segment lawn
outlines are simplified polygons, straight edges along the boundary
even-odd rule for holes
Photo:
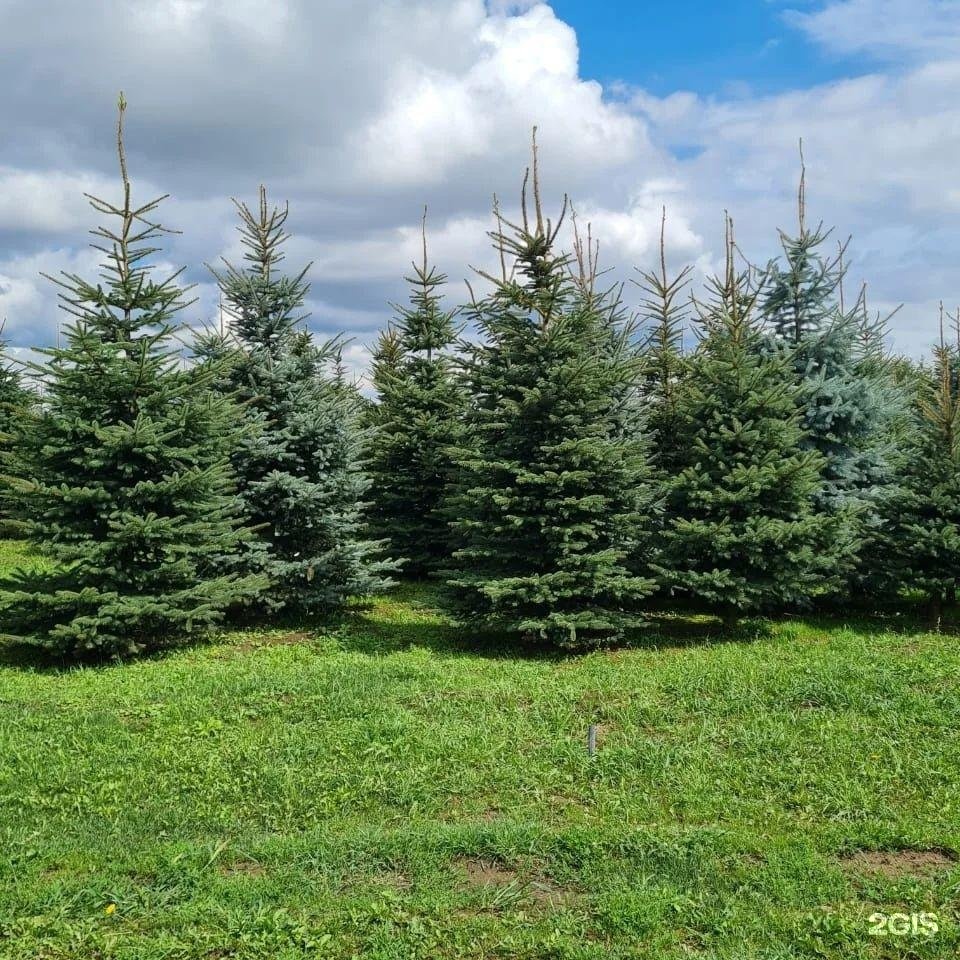
[[[205,645],[134,663],[58,669],[8,647],[0,653],[0,958],[59,958],[598,958],[956,957],[960,948],[960,651],[955,634],[926,634],[899,620],[754,622],[725,638],[709,620],[665,619],[624,649],[577,656],[540,656],[462,631],[445,619],[426,588],[405,587],[333,626],[318,624],[231,633]],[[871,914],[937,914],[937,934],[871,935]],[[18,547],[0,544],[0,565],[17,562]],[[589,724],[599,727],[595,756],[585,749]]]

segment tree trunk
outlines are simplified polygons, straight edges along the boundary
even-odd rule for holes
[[[941,626],[943,607],[943,596],[940,591],[936,591],[930,595],[928,608],[929,622],[929,629],[934,632],[940,632]]]

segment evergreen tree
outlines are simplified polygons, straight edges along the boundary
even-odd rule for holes
[[[0,477],[7,472],[15,451],[16,435],[24,429],[35,402],[35,395],[24,386],[19,370],[7,357],[3,340],[0,340]],[[9,491],[0,486],[0,536],[15,534],[15,528],[9,517],[11,507],[8,501]],[[0,335],[4,326],[0,323]]]
[[[955,373],[960,352],[944,341],[941,315],[941,342],[934,348],[933,369],[917,368],[908,377],[911,399],[907,428],[898,434],[903,454],[900,463],[900,481],[895,496],[885,503],[884,521],[872,538],[870,550],[878,593],[894,599],[904,591],[920,591],[928,598],[930,625],[939,630],[943,602],[953,599],[960,562],[960,394]]]
[[[450,532],[443,505],[454,472],[451,451],[459,436],[463,411],[462,395],[454,375],[451,345],[455,337],[455,311],[443,310],[441,290],[447,278],[428,263],[424,214],[422,263],[413,263],[413,276],[406,278],[412,290],[409,307],[397,306],[398,314],[390,330],[380,338],[374,358],[373,380],[380,397],[375,419],[378,426],[370,456],[370,468],[374,481],[375,496],[371,519],[376,532],[387,539],[394,554],[404,558],[404,569],[413,576],[431,572],[450,555]]]
[[[618,306],[571,276],[570,259],[553,251],[563,214],[555,227],[543,218],[534,143],[533,186],[535,221],[529,221],[525,179],[520,226],[499,217],[492,238],[501,256],[502,276],[491,277],[495,290],[468,309],[482,339],[465,345],[464,378],[470,399],[467,440],[456,455],[459,471],[453,527],[458,544],[449,583],[463,618],[552,643],[581,646],[614,639],[637,620],[636,608],[653,587],[651,579],[631,573],[626,564],[645,532],[651,492],[646,439],[631,398],[639,375],[631,328],[620,323]]]
[[[658,270],[640,271],[640,279],[633,282],[641,289],[640,319],[648,333],[642,354],[642,390],[648,412],[647,419],[652,441],[652,463],[658,495],[666,490],[679,468],[684,452],[679,446],[681,421],[678,399],[689,369],[688,359],[684,354],[684,330],[689,317],[688,303],[683,297],[693,268],[687,266],[672,276],[667,273],[665,233],[666,212],[664,207],[661,222]],[[660,567],[660,588],[666,584],[662,571],[667,558],[659,551],[660,533],[652,539],[653,553],[645,547],[643,553],[634,559],[634,569],[648,570],[652,563]],[[656,528],[660,532],[669,525],[671,518],[664,508],[666,501],[661,501],[655,518]]]
[[[687,266],[671,277],[667,272],[665,235],[666,211],[664,207],[661,221],[659,270],[640,272],[640,281],[634,281],[642,291],[641,318],[649,332],[644,352],[643,375],[643,391],[648,403],[648,423],[654,439],[653,461],[658,474],[663,479],[671,477],[681,452],[677,447],[679,419],[677,399],[687,367],[683,353],[684,329],[689,317],[687,302],[681,298],[689,282],[693,267]]]
[[[17,443],[13,482],[18,514],[34,544],[53,559],[54,574],[25,573],[0,598],[2,621],[10,633],[62,653],[130,654],[166,646],[207,631],[221,621],[225,609],[261,587],[256,577],[239,577],[229,561],[248,532],[239,526],[226,446],[235,438],[233,405],[210,391],[211,371],[183,365],[174,316],[187,305],[176,274],[159,282],[153,279],[152,254],[163,229],[152,220],[160,199],[134,207],[123,145],[124,98],[119,102],[118,149],[123,191],[121,206],[91,197],[94,210],[119,222],[94,230],[106,259],[98,282],[64,273],[60,303],[73,319],[64,327],[64,346],[42,351],[49,359],[35,369],[44,386],[44,405]]]
[[[376,555],[382,544],[364,539],[365,494],[370,484],[363,470],[359,396],[345,378],[338,339],[317,345],[303,326],[307,267],[292,276],[280,273],[289,207],[270,209],[262,186],[256,212],[236,200],[246,264],[239,268],[226,261],[223,270],[215,270],[230,328],[205,344],[206,355],[230,360],[220,388],[240,403],[250,428],[231,453],[246,522],[261,532],[262,542],[244,555],[245,568],[265,574],[271,585],[260,600],[266,608],[302,612],[337,609],[352,595],[373,593],[389,585],[382,574],[390,565]]]
[[[890,494],[894,473],[891,464],[890,427],[902,407],[900,393],[895,389],[883,359],[880,328],[865,322],[859,302],[849,311],[843,303],[843,245],[833,257],[822,251],[829,234],[820,225],[810,230],[805,219],[805,176],[802,172],[799,195],[799,232],[795,237],[780,233],[785,263],[772,265],[762,308],[776,345],[793,358],[793,374],[800,387],[799,401],[808,445],[825,457],[820,484],[814,495],[817,509],[836,517],[831,542],[821,545],[844,576],[854,573],[864,538],[875,521],[883,497]]]
[[[667,487],[667,526],[663,535],[659,571],[670,592],[690,598],[695,605],[716,612],[728,623],[742,616],[806,602],[822,583],[824,573],[818,547],[828,533],[828,521],[814,511],[813,497],[824,458],[805,444],[796,387],[789,372],[790,355],[761,350],[762,331],[756,317],[756,305],[762,289],[748,271],[737,273],[732,225],[728,220],[725,274],[711,282],[712,296],[707,304],[698,306],[701,339],[677,396],[677,471]]]

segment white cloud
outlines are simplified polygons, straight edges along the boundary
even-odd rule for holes
[[[67,317],[58,308],[58,287],[43,274],[59,279],[61,272],[92,276],[96,274],[102,255],[90,249],[50,248],[37,253],[0,259],[0,321],[4,321],[4,338],[39,345],[48,345],[55,341],[57,330]]]
[[[869,54],[885,58],[898,59],[905,55],[924,58],[945,56],[956,57],[960,35],[960,5],[954,0],[843,0],[833,2],[814,12],[789,11],[787,21],[798,27],[813,40],[834,54]]]
[[[29,170],[0,166],[0,230],[47,233],[82,229],[90,220],[90,206],[84,194],[108,198],[116,193],[116,185],[93,173]]]
[[[675,179],[655,179],[643,183],[629,199],[625,208],[617,209],[586,204],[576,209],[579,222],[591,224],[593,234],[600,242],[602,260],[611,256],[617,264],[650,265],[659,255],[661,219],[665,207],[667,212],[664,234],[666,245],[672,258],[681,261],[694,260],[703,252],[704,240],[691,225],[688,208],[689,200],[685,184]]]
[[[354,168],[361,178],[387,184],[441,184],[462,162],[495,159],[504,152],[513,157],[535,123],[541,127],[543,148],[561,157],[561,164],[582,169],[610,167],[635,157],[642,144],[642,126],[622,108],[604,102],[600,85],[579,79],[577,35],[544,4],[535,4],[520,16],[487,18],[476,23],[474,37],[465,52],[473,54],[458,65],[440,71],[427,63],[402,59],[396,67],[384,107],[372,121],[353,136]]]
[[[450,276],[450,299],[461,299],[470,265],[490,268],[491,195],[497,191],[508,215],[514,215],[533,123],[538,125],[545,203],[554,213],[565,189],[601,241],[601,261],[625,279],[655,258],[661,205],[666,204],[670,262],[690,259],[707,269],[720,253],[723,208],[734,214],[742,247],[756,261],[777,252],[775,227],[794,223],[798,138],[805,138],[811,215],[854,235],[850,282],[868,279],[875,306],[908,302],[896,323],[898,345],[916,351],[928,342],[923,319],[940,297],[960,299],[955,265],[960,249],[960,182],[954,170],[960,139],[960,5],[932,0],[840,0],[790,16],[790,22],[830,53],[874,56],[888,61],[865,75],[773,96],[701,97],[683,90],[666,97],[604,89],[580,75],[577,35],[545,3],[496,0],[225,0],[104,0],[93,6],[51,0],[42,19],[28,0],[0,0],[0,130],[0,312],[18,344],[49,341],[56,326],[55,292],[36,273],[78,265],[91,272],[98,258],[83,252],[84,230],[96,222],[81,193],[116,196],[112,106],[122,85],[130,103],[127,141],[136,196],[146,200],[158,184],[174,196],[162,211],[163,221],[185,232],[164,242],[166,259],[189,264],[201,298],[193,317],[213,317],[216,294],[202,263],[237,251],[231,193],[252,201],[258,184],[266,181],[272,198],[291,200],[290,267],[312,260],[311,324],[322,333],[343,329],[357,337],[352,364],[406,293],[402,280],[419,249],[419,217],[427,202],[431,258]]]

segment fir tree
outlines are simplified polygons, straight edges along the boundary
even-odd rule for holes
[[[799,388],[791,381],[789,355],[761,350],[762,335],[755,309],[761,290],[748,271],[737,273],[732,225],[728,220],[725,274],[711,282],[712,297],[706,305],[698,304],[700,340],[677,396],[677,472],[667,488],[668,523],[663,535],[659,571],[669,590],[721,616],[728,624],[739,617],[806,602],[822,583],[823,572],[818,547],[827,534],[828,523],[813,510],[813,495],[818,486],[823,457],[805,444],[798,400]]]
[[[817,509],[835,516],[832,540],[822,546],[844,576],[854,573],[865,535],[874,523],[883,496],[890,495],[894,472],[891,466],[890,426],[903,406],[883,361],[880,327],[865,322],[859,301],[850,311],[843,304],[844,244],[833,257],[822,250],[829,235],[821,224],[812,230],[806,223],[805,175],[802,171],[798,199],[800,232],[795,236],[780,233],[785,263],[771,266],[762,308],[776,345],[793,358],[793,374],[800,387],[799,402],[808,445],[824,456],[821,482],[814,495]]]
[[[460,614],[468,620],[556,644],[587,645],[614,639],[637,620],[637,606],[653,587],[651,579],[631,573],[626,565],[645,533],[651,491],[646,438],[634,415],[638,362],[630,328],[620,323],[618,305],[571,276],[570,258],[554,252],[563,213],[555,227],[543,217],[534,142],[533,185],[535,219],[531,222],[524,183],[521,226],[497,217],[497,229],[490,234],[501,256],[501,277],[485,276],[495,285],[492,295],[473,303],[468,311],[482,338],[479,343],[465,344],[464,379],[470,399],[467,439],[457,456],[459,475],[453,527],[458,545],[449,582]]]
[[[411,288],[410,307],[397,306],[397,316],[389,331],[380,338],[374,358],[373,379],[379,398],[376,420],[378,427],[371,450],[370,468],[376,488],[371,519],[376,532],[387,539],[394,554],[403,558],[405,571],[416,576],[431,572],[450,555],[450,533],[443,503],[454,473],[451,452],[461,429],[463,401],[454,373],[451,346],[456,334],[455,312],[442,307],[442,288],[447,278],[428,263],[424,213],[422,263],[413,263],[413,275],[406,279]]]
[[[885,503],[884,521],[872,538],[870,552],[877,591],[888,598],[900,596],[903,591],[921,591],[928,599],[930,626],[939,629],[943,603],[954,598],[957,574],[960,569],[960,390],[955,373],[960,351],[945,342],[941,306],[941,331],[932,369],[916,369],[906,378],[912,396],[906,428],[898,435],[903,452],[896,495]]]
[[[150,261],[163,230],[152,218],[161,199],[134,207],[123,144],[124,98],[120,96],[117,134],[123,197],[120,206],[90,197],[94,210],[119,222],[93,231],[106,258],[98,282],[65,273],[60,281],[62,306],[72,318],[63,331],[64,346],[42,351],[49,359],[35,368],[45,390],[42,408],[19,439],[13,479],[18,514],[34,544],[53,560],[54,574],[26,573],[0,599],[2,619],[8,632],[61,653],[130,654],[166,646],[207,631],[221,621],[225,609],[261,587],[257,578],[239,576],[229,561],[248,532],[239,527],[226,447],[234,438],[235,407],[210,391],[211,371],[183,365],[174,316],[187,305],[177,274],[156,282]]]
[[[239,268],[225,261],[224,269],[215,270],[230,328],[204,345],[208,357],[227,356],[230,365],[220,388],[240,403],[250,429],[231,453],[246,522],[261,532],[263,543],[245,554],[245,567],[265,574],[271,585],[261,599],[265,607],[300,612],[336,609],[352,595],[376,592],[390,583],[381,575],[390,565],[376,555],[382,545],[363,537],[365,494],[370,484],[363,470],[359,396],[345,380],[338,339],[317,345],[303,326],[307,268],[289,276],[280,272],[289,208],[270,208],[262,186],[257,211],[236,200],[246,264]]]
[[[642,292],[641,317],[649,332],[644,353],[643,374],[643,391],[649,405],[648,423],[654,439],[654,465],[661,478],[671,477],[680,452],[676,447],[679,424],[677,402],[686,368],[683,352],[684,331],[689,315],[687,301],[681,298],[689,284],[692,267],[687,266],[671,277],[667,272],[665,234],[666,212],[664,207],[661,223],[658,270],[641,272],[637,284]]]
[[[6,474],[15,451],[16,437],[26,426],[35,402],[35,395],[24,386],[19,368],[7,358],[4,340],[0,339],[0,475]],[[17,531],[9,516],[11,507],[8,501],[10,491],[0,487],[0,536],[13,534]],[[0,324],[0,335],[4,325]]]

